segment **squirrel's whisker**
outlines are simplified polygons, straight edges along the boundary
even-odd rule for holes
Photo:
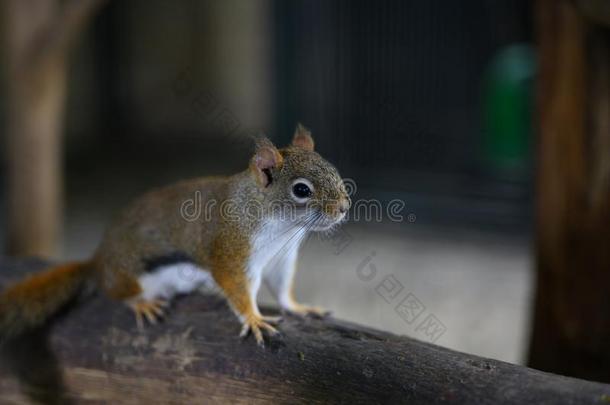
[[[280,232],[279,234],[275,235],[264,243],[262,246],[257,249],[254,253],[258,252],[263,249],[267,247],[264,245],[270,244],[292,231],[296,228],[307,225],[305,224],[316,215],[315,211],[314,213],[310,214],[305,217],[298,220],[293,223],[288,227]],[[272,225],[273,221],[268,221],[259,229],[258,233],[263,233],[266,229]]]
[[[279,258],[282,258],[289,249],[285,249],[288,247],[293,245],[289,245],[294,239],[298,235],[301,233],[307,234],[308,225],[312,223],[315,219],[315,215],[316,214],[312,215],[300,224],[296,228],[298,228],[288,239],[282,246],[274,256],[270,259],[269,263],[273,265],[277,263]],[[297,238],[297,243],[300,238]]]
[[[274,256],[269,260],[269,265],[274,266],[281,261],[282,258],[289,252],[291,247],[297,246],[307,234],[311,228],[319,218],[320,213],[314,213],[308,218],[304,221],[303,226],[298,229],[290,237],[282,246]]]
[[[298,228],[304,224],[301,222],[295,222],[278,234],[264,241],[265,243],[261,244],[261,246],[252,253],[256,253],[263,249],[267,248],[267,245],[271,244],[296,228]],[[264,233],[265,229],[271,225],[270,223],[266,223],[260,228],[259,233]]]

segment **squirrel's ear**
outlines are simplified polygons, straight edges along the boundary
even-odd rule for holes
[[[283,158],[275,146],[266,138],[260,138],[256,143],[256,149],[255,154],[251,160],[250,167],[258,182],[263,187],[267,187],[272,183],[273,179],[271,169],[280,168],[283,164]]]
[[[305,128],[302,124],[298,123],[292,141],[292,145],[310,151],[314,151],[314,141],[309,130]]]

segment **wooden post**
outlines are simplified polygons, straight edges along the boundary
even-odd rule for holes
[[[529,359],[530,366],[544,370],[601,381],[610,382],[610,104],[610,60],[610,32],[598,24],[604,20],[598,13],[592,20],[585,13],[598,1],[538,0],[536,12],[539,53],[538,94],[539,142],[538,157],[537,242],[537,287],[533,331]]]
[[[93,12],[103,2],[99,0],[74,0],[63,2],[52,0],[6,0],[4,4],[6,21],[7,49],[8,131],[7,136],[8,174],[8,253],[15,255],[53,255],[56,250],[62,217],[61,140],[68,68],[68,54],[74,41]]]

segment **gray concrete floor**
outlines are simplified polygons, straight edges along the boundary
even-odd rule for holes
[[[396,333],[410,336],[454,349],[515,363],[523,363],[527,344],[532,298],[532,267],[529,243],[526,238],[452,228],[431,227],[405,222],[401,223],[349,223],[332,239],[312,235],[302,248],[296,282],[296,295],[300,301],[321,306],[333,311],[334,316]],[[105,210],[85,204],[77,207],[68,215],[64,251],[64,258],[85,258],[96,246],[108,216]],[[267,290],[263,287],[260,302],[273,302]]]
[[[331,241],[314,239],[303,248],[297,280],[297,296],[303,300],[334,310],[335,316],[424,340],[462,351],[516,363],[523,363],[527,345],[531,304],[532,281],[531,262],[528,244],[524,241],[491,234],[424,227],[403,223],[399,224],[355,224],[345,226],[353,241],[338,255]]]

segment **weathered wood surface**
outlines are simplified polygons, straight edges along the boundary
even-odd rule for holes
[[[418,404],[605,404],[610,402],[610,386],[546,373],[527,368],[456,352],[405,337],[401,337],[332,319],[323,320],[287,318],[281,325],[281,336],[271,339],[266,349],[258,348],[251,339],[242,341],[237,337],[240,327],[222,299],[211,296],[194,295],[178,300],[165,323],[138,332],[131,312],[98,296],[59,319],[50,336],[50,353],[46,348],[42,333],[33,336],[16,347],[5,348],[0,373],[0,404],[24,403],[18,384],[9,369],[21,375],[27,388],[32,382],[51,381],[55,387],[66,386],[64,397],[55,397],[58,403],[65,403],[69,399],[76,403],[216,403],[220,402],[289,403],[373,403],[384,402]],[[0,260],[0,285],[41,267],[43,263],[33,261],[9,262]],[[55,398],[50,395],[45,398],[50,402]]]

